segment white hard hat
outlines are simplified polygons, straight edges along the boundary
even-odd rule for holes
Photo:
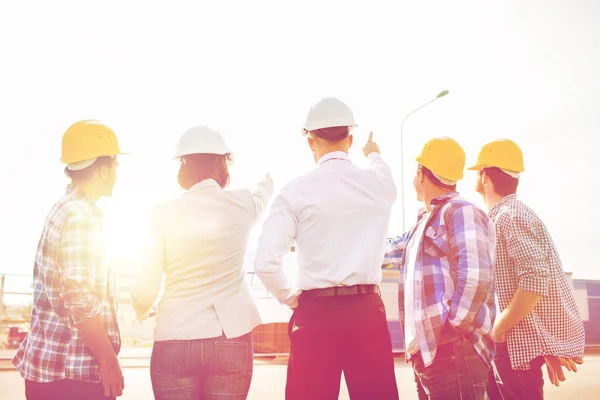
[[[353,127],[357,126],[351,109],[343,102],[337,98],[333,97],[328,97],[320,100],[311,107],[308,113],[302,129],[303,133],[307,131],[313,131],[319,129],[342,126]]]
[[[174,159],[178,159],[190,154],[212,154],[229,155],[228,160],[228,164],[231,165],[233,161],[233,155],[226,143],[221,133],[207,126],[202,125],[193,127],[184,132],[179,141]]]

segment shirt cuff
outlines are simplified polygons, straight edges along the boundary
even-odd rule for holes
[[[101,302],[96,296],[92,295],[83,295],[71,300],[70,304],[66,305],[66,308],[68,308],[72,318],[73,323],[76,325],[96,316],[97,315],[101,314]]]
[[[299,297],[299,293],[297,292],[292,292],[292,294],[282,302],[284,304],[294,309],[294,308],[298,307],[299,301],[298,302]]]
[[[531,275],[529,276],[524,276],[520,277],[518,287],[526,291],[539,295],[544,296],[548,296],[548,277]]]
[[[372,162],[383,160],[381,154],[376,152],[372,152],[374,153],[370,153],[367,157],[368,160]]]
[[[266,196],[270,198],[273,195],[274,191],[274,184],[272,180],[266,177],[258,184],[264,189]]]

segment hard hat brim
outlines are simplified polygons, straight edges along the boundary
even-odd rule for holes
[[[121,155],[131,155],[131,153],[129,152],[117,152],[119,153],[111,154],[103,154],[96,156],[95,157],[95,158],[104,157],[109,157]],[[75,160],[77,159],[72,160],[68,160],[61,158],[60,161],[63,164],[68,164],[80,162],[85,160]]]
[[[326,129],[326,128],[310,129],[310,130],[304,127],[302,127],[301,130],[301,135],[305,137],[308,137],[310,132],[313,131],[320,129]],[[359,126],[355,124],[353,125],[335,125],[338,126],[346,126],[351,130],[356,127]],[[335,127],[333,126],[331,127],[326,127],[329,128]]]
[[[235,158],[233,152],[229,152],[224,154],[218,154],[227,156],[226,162],[228,167],[230,167],[234,164]],[[172,160],[176,161],[180,161],[186,156],[188,156],[194,154],[217,154],[215,153],[191,153],[187,154],[177,155],[172,158]]]
[[[325,121],[317,121],[309,123],[305,123],[302,127],[302,132],[307,131],[309,132],[321,129],[336,127],[348,127],[353,128],[358,126],[354,120],[344,119],[331,120]]]

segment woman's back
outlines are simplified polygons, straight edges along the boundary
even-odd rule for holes
[[[194,187],[180,197],[162,205],[161,209],[165,238],[165,283],[161,304],[183,302],[196,310],[208,307],[237,290],[243,279],[242,268],[250,229],[256,218],[256,213],[250,192],[246,190],[224,191],[213,181],[204,181]]]
[[[261,321],[258,311],[244,279],[243,263],[251,227],[266,207],[268,200],[273,193],[273,184],[268,174],[253,191],[241,190],[225,191],[229,181],[229,167],[233,162],[233,155],[221,134],[208,126],[197,126],[187,130],[180,138],[174,158],[180,162],[178,182],[186,192],[177,198],[153,207],[140,271],[131,294],[133,305],[139,318],[146,318],[157,297],[164,277],[163,293],[159,301],[150,370],[154,394],[156,399],[195,398],[246,398],[252,379],[253,354],[251,332]]]
[[[211,178],[195,185],[182,195],[172,200],[157,205],[153,210],[150,223],[151,242],[145,253],[141,271],[147,271],[150,277],[160,270],[164,277],[163,292],[159,302],[154,340],[189,340],[220,336],[224,331],[227,336],[247,333],[261,321],[244,279],[243,263],[250,231],[272,192],[272,186],[267,179],[263,180],[255,192],[244,190],[224,190]],[[139,284],[133,294],[134,299],[145,297],[143,292],[156,290],[153,284],[143,289]]]

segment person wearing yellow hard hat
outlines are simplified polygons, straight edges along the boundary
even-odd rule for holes
[[[327,97],[316,102],[309,110],[302,131],[317,167],[288,184],[275,199],[263,228],[256,252],[255,271],[267,290],[281,302],[295,310],[289,321],[290,351],[285,397],[289,400],[334,399],[339,397],[340,381],[343,372],[351,399],[398,400],[391,340],[384,305],[380,295],[382,243],[386,236],[392,206],[397,194],[390,167],[385,163],[371,134],[363,151],[370,165],[368,169],[361,168],[353,163],[348,153],[353,143],[352,127],[356,126],[352,110],[339,98]],[[298,287],[289,283],[284,270],[284,258],[293,242],[296,246],[298,261]]]
[[[479,153],[476,164],[468,169],[478,171],[477,191],[483,196],[496,229],[496,263],[495,274],[499,313],[494,325],[493,336],[497,344],[497,352],[493,364],[493,372],[488,383],[488,396],[493,399],[543,399],[542,365],[546,363],[551,382],[557,386],[564,377],[561,365],[576,371],[576,362],[581,364],[584,350],[584,327],[576,305],[573,292],[564,273],[557,250],[547,229],[539,217],[516,196],[521,174],[525,171],[522,151],[516,143],[506,138],[485,144]]]
[[[33,274],[33,301],[30,331],[13,358],[13,363],[24,379],[27,399],[67,398],[72,399],[112,399],[121,395],[124,387],[123,376],[117,358],[121,343],[117,319],[118,297],[112,275],[107,267],[104,251],[103,216],[96,203],[99,197],[111,196],[116,177],[117,155],[121,153],[115,133],[109,127],[95,120],[84,120],[71,125],[63,135],[61,161],[66,164],[65,173],[72,179],[66,193],[52,208],[47,217],[35,258]]]
[[[383,265],[398,264],[400,272],[399,299],[400,321],[403,327],[407,360],[412,361],[419,398],[460,398],[483,399],[494,350],[492,330],[494,304],[493,281],[494,226],[485,212],[472,203],[460,197],[456,189],[457,182],[462,179],[465,165],[465,151],[456,141],[448,137],[438,137],[427,142],[416,159],[418,166],[414,181],[417,197],[426,207],[420,211],[416,225],[409,232],[388,241]]]
[[[156,399],[186,398],[190,399],[223,398],[246,399],[252,381],[253,361],[252,330],[262,322],[259,313],[244,277],[244,261],[251,230],[263,213],[274,190],[273,182],[268,175],[259,181],[255,188],[234,190],[228,189],[230,171],[234,156],[220,131],[205,125],[199,125],[186,130],[179,139],[174,157],[179,163],[178,183],[185,192],[174,198],[154,206],[150,216],[148,237],[131,294],[132,304],[140,320],[149,316],[159,295],[150,370],[153,391]]]

